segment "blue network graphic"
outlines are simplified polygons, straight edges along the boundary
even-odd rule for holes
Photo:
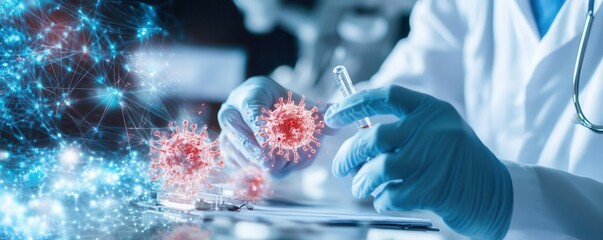
[[[152,138],[151,131],[171,120],[177,106],[160,98],[158,81],[145,82],[145,78],[154,75],[153,69],[135,65],[139,52],[160,46],[169,36],[160,25],[155,7],[138,1],[101,1],[1,0],[0,6],[0,239],[46,239],[97,238],[110,235],[123,226],[125,221],[134,221],[134,228],[129,232],[143,232],[150,227],[132,210],[131,201],[149,198],[153,187],[148,178],[148,140]]]

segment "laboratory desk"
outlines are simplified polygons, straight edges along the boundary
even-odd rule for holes
[[[98,225],[86,228],[72,229],[68,230],[69,239],[169,239],[179,240],[190,239],[333,239],[389,239],[393,240],[402,239],[463,239],[452,232],[434,215],[424,212],[418,212],[408,213],[415,217],[431,219],[434,228],[440,229],[438,231],[428,230],[410,230],[388,229],[365,226],[326,225],[317,223],[299,223],[292,221],[280,221],[274,222],[257,219],[241,218],[242,213],[250,217],[257,210],[249,210],[243,207],[240,212],[234,211],[223,211],[219,214],[206,214],[202,211],[197,211],[193,213],[177,210],[163,209],[138,203],[130,202],[128,207],[119,209],[128,209],[128,213],[118,213],[106,212],[109,218],[113,215],[120,218],[105,222],[113,226]],[[76,221],[80,221],[79,226],[86,225],[83,221],[91,220],[84,217],[72,219]]]

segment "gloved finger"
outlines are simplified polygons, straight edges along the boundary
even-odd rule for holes
[[[394,122],[396,123],[384,124],[379,124],[367,129],[363,129],[358,132],[351,138],[345,141],[340,148],[334,158],[332,170],[334,175],[338,177],[344,177],[360,165],[367,161],[368,158],[371,158],[383,153],[387,153],[392,152],[401,146],[406,139],[400,136],[405,136],[405,134],[399,131],[404,130],[399,127],[404,122]]]
[[[286,175],[294,170],[299,170],[304,168],[308,166],[313,162],[312,159],[307,159],[300,161],[296,163],[291,160],[292,161],[283,160],[285,159],[280,159],[280,163],[284,163],[282,167],[282,168],[279,169],[271,172],[275,177],[281,177]],[[297,149],[297,150],[299,154],[304,154],[303,152],[299,152],[300,150],[301,149]]]
[[[254,77],[245,81],[238,87],[233,90],[224,104],[222,108],[226,108],[234,109],[238,111],[241,117],[242,121],[253,133],[257,133],[259,129],[258,117],[262,115],[262,109],[270,109],[278,98],[286,92],[284,88],[274,81],[266,77]],[[219,122],[223,122],[227,116],[222,116],[222,109],[221,109],[218,115]]]
[[[261,158],[262,154],[261,148],[255,137],[254,132],[245,124],[239,111],[230,106],[224,106],[219,110],[219,115],[221,119],[219,122],[222,132],[233,146],[242,154],[244,158],[250,161],[257,161]]]
[[[403,146],[394,153],[388,154],[383,165],[383,173],[386,184],[382,191],[375,196],[375,209],[379,211],[390,210],[398,210],[403,211],[421,208],[425,208],[424,203],[426,199],[435,196],[430,192],[434,191],[435,187],[439,182],[433,178],[440,178],[444,176],[426,175],[425,168],[430,166],[422,163],[423,153],[416,153],[413,144],[408,144]],[[402,179],[404,182],[392,182],[396,179]],[[440,168],[446,166],[436,166]],[[377,183],[372,184],[377,186]]]
[[[243,121],[242,117],[237,110],[230,106],[223,106],[220,110],[220,115],[223,120],[219,122],[222,129],[222,133],[230,144],[243,156],[237,160],[240,165],[253,164],[268,170],[271,175],[276,177],[286,174],[283,170],[284,167],[292,164],[274,154],[270,155],[268,152],[270,148],[262,148],[256,139],[252,131]]]
[[[402,118],[407,114],[415,110],[428,95],[420,93],[398,86],[393,85],[389,87],[374,89],[361,92],[350,96],[338,103],[331,105],[325,114],[325,122],[327,126],[334,128],[340,128],[352,123],[357,120],[375,115],[392,114]]]
[[[404,182],[389,182],[379,194],[375,196],[375,198],[373,202],[375,210],[380,213],[386,211],[408,211],[417,209],[421,208],[420,200],[421,196],[413,195],[413,189],[408,183]]]
[[[219,137],[220,145],[220,149],[221,157],[226,161],[225,167],[231,167],[236,169],[251,165],[253,164],[245,158],[234,146],[226,136],[227,134],[221,133]]]
[[[290,170],[292,163],[290,163],[286,161],[276,161],[272,160],[270,161],[275,163],[270,164],[270,167],[268,167],[268,173],[273,177],[277,178],[281,178],[285,176],[292,171]]]
[[[332,174],[337,177],[345,177],[351,171],[355,169],[359,169],[361,164],[362,164],[368,159],[364,158],[353,158],[349,161],[343,161],[343,157],[336,157],[339,155],[351,154],[353,143],[354,138],[356,138],[356,135],[345,141],[340,147],[332,163]]]
[[[293,170],[294,164],[285,160],[272,157],[273,158],[262,158],[261,162],[255,161],[251,161],[241,154],[240,151],[236,150],[234,146],[225,134],[220,135],[221,150],[221,154],[223,158],[227,163],[225,167],[230,169],[231,168],[237,169],[246,168],[252,166],[258,167],[264,170],[269,172],[271,176],[276,177],[280,177],[284,176],[288,173]]]
[[[289,166],[293,164],[293,162],[285,161],[287,160],[283,158],[276,155],[274,155],[271,157],[265,153],[264,152],[264,157],[262,162],[263,166],[267,168],[271,176],[279,178],[284,176],[288,173],[285,169]]]
[[[401,122],[398,132],[400,138],[403,139],[404,144],[398,148],[393,152],[387,153],[383,163],[383,170],[382,174],[386,176],[384,180],[388,181],[396,179],[403,179],[407,184],[411,180],[415,180],[419,177],[422,176],[425,171],[423,161],[425,157],[423,152],[417,153],[415,147],[417,146],[411,142],[405,142],[406,136],[413,134],[408,132],[412,131],[412,123],[406,122]],[[425,182],[437,182],[435,181],[422,181]],[[378,182],[373,185],[380,185]],[[426,176],[430,178],[435,176]]]
[[[265,77],[254,77],[247,80],[233,91],[229,96],[222,108],[230,107],[239,111],[244,123],[248,125],[249,129],[254,133],[258,133],[261,125],[266,123],[257,120],[263,115],[262,109],[269,110],[282,98],[286,101],[288,90],[284,88],[272,79]],[[305,105],[308,110],[316,105],[318,111],[315,113],[322,121],[324,113],[329,106],[325,104],[315,104],[305,99]],[[320,130],[324,134],[332,135],[336,132],[327,126]],[[297,104],[301,103],[302,96],[292,93],[292,100]],[[257,134],[255,136],[257,142],[262,143],[266,139]],[[220,110],[218,117],[219,122],[224,121]]]
[[[272,176],[277,177],[283,176],[295,169],[299,169],[308,165],[312,161],[302,161],[297,164],[287,161],[282,157],[273,153],[271,157],[268,153],[269,148],[261,148],[255,139],[250,129],[244,129],[247,127],[242,122],[237,111],[233,111],[227,107],[226,107],[221,110],[225,121],[220,122],[222,129],[221,137],[225,143],[229,144],[241,155],[236,159],[239,165],[244,166],[251,164],[258,166],[264,169],[268,169],[268,171]],[[230,129],[239,129],[234,131]]]
[[[397,170],[388,169],[387,164],[397,160],[399,158],[404,157],[397,153],[390,153],[386,154],[381,154],[364,164],[353,179],[352,186],[352,194],[357,198],[363,198],[368,196],[376,190],[381,185],[390,181],[401,181],[401,179],[394,177],[396,176],[390,173]]]

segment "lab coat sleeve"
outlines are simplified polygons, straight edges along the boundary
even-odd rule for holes
[[[372,78],[368,87],[379,87],[391,84],[397,84],[413,90],[429,94],[451,103],[459,112],[464,113],[463,100],[464,77],[462,52],[463,40],[466,30],[466,24],[459,10],[457,1],[427,0],[419,0],[414,7],[410,19],[411,30],[408,37],[399,41],[379,70]],[[471,7],[468,3],[464,8]]]
[[[603,234],[603,183],[584,177],[579,176],[560,170],[533,165],[529,165],[513,162],[505,162],[512,179],[514,199],[514,205],[510,227],[506,239],[600,239]]]

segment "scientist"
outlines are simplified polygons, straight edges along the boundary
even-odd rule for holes
[[[366,116],[395,115],[399,120],[360,131],[342,144],[333,161],[333,175],[345,176],[358,170],[353,179],[352,194],[359,198],[368,196],[383,183],[383,190],[375,192],[374,207],[378,210],[399,210],[424,209],[434,211],[454,230],[471,238],[484,239],[508,238],[551,239],[559,238],[600,239],[603,235],[603,135],[576,123],[576,111],[572,98],[572,82],[575,63],[589,5],[589,0],[513,0],[503,1],[481,0],[419,0],[412,13],[410,35],[399,42],[379,71],[369,82],[372,90],[363,91],[323,109],[325,123],[331,129],[338,129]],[[263,108],[268,108],[288,91],[269,79],[260,77],[248,80],[233,92],[219,113],[223,141],[239,150],[233,161],[247,161],[269,167],[272,174],[281,176],[310,164],[313,159],[303,159],[297,164],[278,158],[261,157],[262,151],[254,134],[259,130],[256,121]],[[579,90],[582,109],[592,122],[603,124],[603,15],[600,8],[603,1],[590,1],[594,19],[583,61]]]

